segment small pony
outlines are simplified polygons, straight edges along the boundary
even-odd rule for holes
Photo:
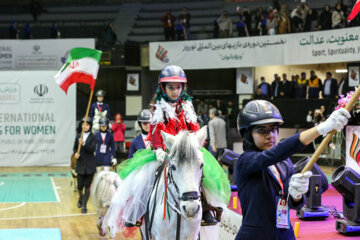
[[[117,188],[121,184],[121,180],[119,176],[116,172],[108,171],[99,171],[95,176],[92,185],[91,190],[91,194],[93,205],[98,209],[97,212],[98,216],[97,223],[97,227],[99,231],[99,236],[105,236],[106,232],[101,229],[103,218],[107,211],[107,210],[111,203],[111,200]]]

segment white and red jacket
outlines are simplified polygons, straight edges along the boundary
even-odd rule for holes
[[[176,103],[172,104],[162,99],[156,102],[153,107],[153,115],[147,140],[151,141],[152,147],[154,149],[161,148],[165,149],[165,148],[161,134],[161,130],[167,133],[175,136],[177,134],[182,130],[197,131],[201,128],[197,122],[197,117],[193,106],[191,101],[184,101],[180,100]]]

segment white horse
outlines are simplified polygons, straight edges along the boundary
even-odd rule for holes
[[[97,222],[97,227],[101,236],[105,236],[106,232],[101,229],[103,218],[107,211],[107,210],[111,203],[111,200],[117,188],[121,183],[121,179],[117,173],[110,171],[99,171],[95,176],[91,188],[91,193],[93,205],[97,208],[98,217]]]
[[[95,109],[94,117],[93,118],[92,131],[94,134],[100,130],[100,126],[99,123],[100,118],[107,118],[107,110],[106,110],[102,112],[101,112],[97,109]]]
[[[149,201],[149,220],[148,229],[152,232],[148,235],[153,235],[156,240],[176,239],[176,235],[179,234],[179,239],[190,240],[197,239],[200,229],[202,214],[202,210],[200,189],[203,173],[202,169],[203,165],[203,155],[200,149],[207,135],[206,127],[204,127],[196,133],[191,133],[184,131],[175,136],[162,132],[162,136],[165,144],[170,152],[167,159],[167,163],[161,175],[158,183],[156,184]],[[166,194],[167,196],[166,200],[169,207],[169,214],[164,204]],[[179,218],[180,226],[176,225]],[[180,227],[179,231],[177,234],[177,227]]]

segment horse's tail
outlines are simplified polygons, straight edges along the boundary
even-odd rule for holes
[[[107,207],[111,204],[111,200],[117,188],[121,183],[121,180],[118,174],[114,172],[108,171],[102,171],[98,173],[95,176],[91,189],[92,203],[98,208],[102,208]]]

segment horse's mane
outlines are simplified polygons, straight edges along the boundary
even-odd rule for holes
[[[194,159],[196,159],[196,155],[197,149],[195,144],[194,146],[194,141],[190,138],[192,138],[189,131],[182,131],[178,133],[178,134],[175,138],[174,144],[171,149],[169,156],[170,160],[172,158],[176,158],[179,164],[184,164],[182,163],[188,162]]]

